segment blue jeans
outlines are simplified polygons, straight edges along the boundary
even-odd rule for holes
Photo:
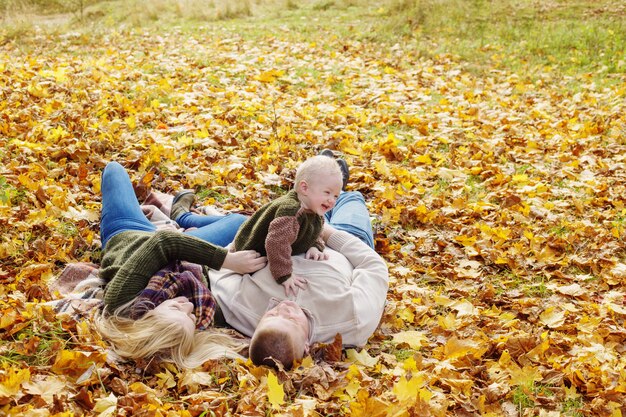
[[[196,229],[184,232],[188,234],[220,246],[225,246],[231,243],[240,226],[247,218],[247,216],[235,213],[229,214],[224,216],[218,215],[201,215],[188,212],[179,215],[176,221],[180,227],[185,228],[196,228]]]
[[[336,229],[345,231],[357,237],[373,249],[374,249],[374,240],[370,217],[363,197],[361,193],[357,191],[349,191],[347,192],[341,192],[333,209],[325,214],[326,221]]]
[[[153,232],[157,229],[145,216],[137,200],[129,177],[125,169],[118,162],[109,162],[103,171],[101,184],[102,204],[100,231],[103,249],[107,242],[115,235],[124,231],[140,231]],[[238,214],[225,216],[196,216],[200,217],[210,217],[199,228],[187,233],[219,246],[225,246],[232,241],[240,225],[246,217]]]

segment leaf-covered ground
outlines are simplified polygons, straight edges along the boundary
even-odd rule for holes
[[[0,357],[0,415],[243,415],[468,416],[472,415],[619,416],[626,412],[626,302],[626,171],[626,80],[622,74],[598,84],[592,74],[561,76],[549,69],[517,74],[501,68],[478,73],[450,55],[421,57],[409,48],[315,33],[314,37],[291,36],[288,25],[271,34],[249,37],[215,26],[201,29],[128,30],[41,36],[0,46]],[[389,265],[391,283],[383,322],[364,350],[351,350],[308,359],[297,370],[276,375],[245,362],[215,361],[194,372],[149,364],[121,364],[106,356],[106,346],[86,321],[56,316],[42,303],[55,298],[46,285],[70,262],[99,260],[99,178],[106,161],[117,160],[129,168],[136,183],[165,192],[194,187],[202,203],[226,210],[253,210],[288,188],[298,162],[326,147],[342,152],[351,166],[351,189],[364,193],[375,223],[377,249]]]

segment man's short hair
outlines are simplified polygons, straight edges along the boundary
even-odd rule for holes
[[[290,334],[276,329],[257,329],[251,341],[249,349],[249,354],[250,358],[255,365],[265,365],[273,368],[277,368],[276,362],[280,362],[285,370],[291,369],[294,361],[297,357]]]

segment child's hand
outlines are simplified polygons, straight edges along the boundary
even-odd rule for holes
[[[308,281],[304,278],[293,274],[290,278],[283,282],[282,284],[285,288],[285,295],[290,297],[290,294],[297,295],[299,289],[305,289]]]
[[[317,260],[328,260],[329,258],[328,254],[319,250],[318,248],[313,246],[313,247],[309,248],[306,253],[305,256],[306,259]]]

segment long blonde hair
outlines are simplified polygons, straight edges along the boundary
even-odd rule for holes
[[[121,357],[132,359],[142,359],[154,357],[158,357],[162,360],[172,362],[181,368],[191,369],[200,366],[207,360],[221,358],[243,358],[238,352],[245,348],[247,344],[228,335],[215,330],[197,330],[191,334],[183,329],[179,324],[167,321],[149,311],[142,317],[138,319],[132,319],[124,316],[123,312],[127,306],[122,306],[110,315],[103,312],[97,314],[94,318],[94,324],[104,339],[110,342],[112,350]]]

